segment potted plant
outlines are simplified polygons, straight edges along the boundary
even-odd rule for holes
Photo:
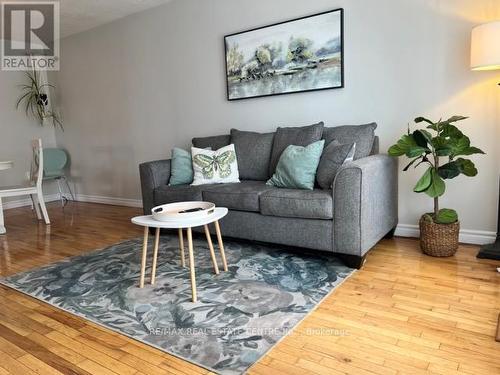
[[[29,83],[21,85],[22,93],[18,99],[16,106],[17,110],[22,104],[27,116],[31,116],[38,120],[39,124],[43,126],[46,120],[52,120],[53,125],[62,127],[62,123],[57,113],[52,110],[49,105],[49,97],[48,92],[49,88],[54,88],[54,86],[49,84],[42,84],[39,75],[36,70],[26,71],[25,73]]]
[[[423,165],[427,167],[423,175],[415,185],[414,192],[423,193],[434,199],[434,211],[423,215],[420,220],[420,245],[423,253],[433,256],[453,256],[458,248],[459,230],[460,226],[456,210],[439,207],[439,197],[445,193],[446,187],[445,181],[456,177],[462,174],[469,177],[476,176],[478,172],[473,162],[469,159],[462,157],[477,154],[485,154],[479,148],[471,146],[470,139],[461,132],[454,124],[467,118],[463,116],[454,116],[445,121],[440,120],[435,122],[423,117],[416,117],[415,124],[426,123],[426,129],[418,129],[412,132],[408,128],[408,133],[402,136],[399,141],[388,149],[389,155],[396,157],[405,155],[412,160],[402,170],[406,171],[412,166],[417,167]],[[445,162],[441,164],[441,158],[446,158]]]

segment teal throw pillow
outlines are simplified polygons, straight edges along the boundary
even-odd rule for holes
[[[172,150],[171,167],[171,172],[169,184],[170,186],[191,184],[193,181],[193,171],[191,153],[188,151],[179,148],[175,148]]]
[[[267,185],[283,188],[289,188],[313,190],[316,175],[316,171],[321,157],[325,141],[321,140],[304,147],[302,146],[290,145],[284,150],[278,162],[274,175],[267,181]]]

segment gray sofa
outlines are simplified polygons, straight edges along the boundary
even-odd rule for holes
[[[232,130],[230,135],[226,135],[192,139],[195,147],[217,149],[231,143],[235,143],[241,183],[193,186],[187,185],[169,186],[171,160],[149,161],[140,165],[140,172],[144,214],[150,214],[153,206],[174,202],[204,200],[229,208],[229,214],[220,222],[224,236],[337,253],[350,266],[360,268],[368,251],[384,236],[392,236],[398,221],[397,196],[397,163],[395,159],[378,153],[378,138],[373,134],[377,124],[328,128],[319,123],[310,127],[296,128],[278,128],[277,132],[264,134]],[[355,159],[341,166],[334,179],[331,189],[324,190],[318,187],[313,190],[282,189],[266,185],[266,181],[272,174],[281,153],[288,144],[307,145],[317,137],[325,139],[325,145],[335,139],[343,143],[356,143]]]

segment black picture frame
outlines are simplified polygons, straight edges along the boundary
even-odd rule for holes
[[[345,88],[344,59],[345,61],[344,52],[344,8],[337,8],[330,10],[305,16],[255,28],[229,34],[223,37],[224,45],[225,78],[226,80],[226,95],[228,101],[233,101],[258,98],[308,92],[328,90]],[[295,91],[289,91],[249,96],[232,98],[230,95],[230,87],[227,54],[228,56],[228,38],[256,31],[302,20],[321,16],[339,11],[340,17],[340,84],[335,86],[297,90]]]

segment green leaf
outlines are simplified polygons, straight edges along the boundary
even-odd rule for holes
[[[439,197],[439,196],[443,195],[446,189],[445,183],[443,179],[442,179],[434,168],[431,168],[431,179],[432,181],[430,185],[426,191],[425,189],[425,193],[429,196],[433,198]]]
[[[424,129],[421,129],[419,130],[426,139],[428,143],[432,144],[432,140],[433,138],[432,134],[428,131]]]
[[[426,150],[428,146],[428,142],[426,137],[422,132],[421,130],[415,130],[413,133],[413,137],[417,145],[423,148],[426,148]]]
[[[441,126],[441,131],[440,135],[443,137],[448,138],[459,138],[464,137],[464,135],[456,126],[448,124],[445,124]]]
[[[415,147],[406,151],[406,155],[408,158],[412,158],[416,157],[421,156],[426,153],[426,149],[418,146],[416,147]]]
[[[435,222],[441,224],[449,224],[454,223],[459,220],[458,219],[458,215],[456,211],[452,209],[448,209],[444,208],[440,210],[439,211],[437,217],[435,218]]]
[[[456,161],[457,165],[460,170],[460,172],[466,176],[471,177],[478,175],[478,171],[474,164],[471,160],[462,158],[458,158]]]
[[[435,151],[438,156],[448,156],[452,154],[453,150],[451,146],[449,145],[448,140],[447,140],[443,137],[439,136],[432,138],[432,146],[434,147]]]
[[[419,180],[415,186],[414,188],[414,192],[420,193],[426,191],[430,186],[432,182],[432,175],[431,171],[434,169],[431,167],[429,167],[424,174]]]
[[[485,154],[485,152],[480,149],[476,147],[469,147],[463,151],[460,155],[467,156],[475,154]]]
[[[427,129],[431,129],[435,131],[438,131],[439,127],[438,128],[439,123],[434,123],[431,121],[425,118],[421,117],[417,117],[415,120],[416,123],[425,122],[429,124],[431,124],[427,126]]]
[[[431,129],[437,132],[439,132],[439,123],[438,123],[431,125],[427,126],[427,129]]]
[[[435,125],[432,121],[424,117],[420,117],[422,116],[415,118],[415,123],[418,123],[425,122],[431,125]]]
[[[459,115],[454,115],[444,122],[442,123],[445,124],[450,124],[454,122],[461,121],[467,119],[468,119],[468,117]]]
[[[444,179],[451,179],[457,177],[461,172],[460,166],[459,165],[456,161],[452,161],[438,168],[438,175]]]
[[[19,97],[18,101],[16,103],[16,109],[18,109],[22,101],[26,99],[30,94],[31,96],[31,92],[26,92],[26,93]]]
[[[414,158],[420,156],[426,152],[426,148],[418,146],[412,134],[407,135],[403,135],[397,143],[389,148],[389,155],[394,156],[398,156],[405,155],[410,158]]]
[[[436,148],[436,152],[437,156],[450,156],[452,153],[452,148],[448,146],[444,146],[437,149]]]
[[[28,117],[29,114],[31,109],[31,113],[33,113],[33,107],[34,103],[33,99],[34,97],[34,93],[30,91],[30,95],[26,98],[25,103],[25,112]]]
[[[396,157],[400,156],[405,155],[405,151],[403,150],[396,144],[396,145],[391,146],[388,150],[388,154],[391,156]]]
[[[432,165],[429,161],[427,157],[426,156],[422,157],[422,160],[413,167],[416,168],[422,164],[424,163],[428,163]]]
[[[449,155],[452,159],[466,151],[470,146],[470,142],[469,138],[464,135],[460,136],[462,137],[454,138],[449,138],[448,141],[447,141],[453,152]]]
[[[409,164],[407,164],[403,170],[403,171],[407,171],[416,161],[421,160],[421,157],[416,157],[416,158],[412,160]]]
[[[427,213],[422,216],[422,217],[425,222],[429,223],[433,223],[434,221],[432,215],[428,213]]]

